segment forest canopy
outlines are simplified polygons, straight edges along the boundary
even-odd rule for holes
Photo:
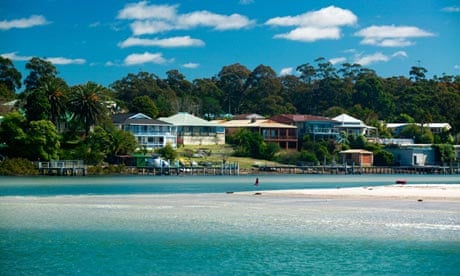
[[[306,63],[298,66],[295,74],[279,76],[270,66],[261,64],[252,70],[241,64],[237,63],[225,66],[211,78],[202,78],[189,81],[179,70],[169,70],[164,79],[150,72],[131,73],[119,80],[115,80],[109,87],[103,87],[88,80],[88,83],[70,87],[52,64],[39,58],[33,58],[25,65],[30,74],[23,79],[24,91],[17,93],[22,86],[21,82],[22,76],[9,59],[0,57],[0,100],[4,102],[19,99],[19,106],[25,110],[29,120],[38,120],[47,119],[56,124],[62,116],[66,115],[65,111],[72,110],[78,114],[85,111],[77,110],[80,103],[88,104],[93,113],[86,117],[77,115],[86,133],[90,125],[99,122],[98,114],[102,111],[94,109],[94,103],[84,101],[85,97],[93,96],[93,99],[115,102],[120,110],[146,113],[153,117],[168,116],[180,111],[189,112],[201,117],[211,119],[227,114],[257,113],[266,116],[288,113],[319,115],[331,117],[345,112],[364,121],[368,124],[376,126],[379,121],[392,122],[416,122],[420,123],[447,122],[452,126],[452,133],[458,133],[460,129],[460,76],[444,75],[427,78],[428,69],[418,66],[408,67],[408,76],[381,77],[375,71],[357,64],[346,63],[335,66],[324,58],[318,58],[312,63]]]

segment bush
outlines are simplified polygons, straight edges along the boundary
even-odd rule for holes
[[[0,163],[0,175],[8,176],[31,175],[37,175],[38,171],[35,167],[32,162],[26,159],[22,158],[10,158],[12,159],[7,159],[1,162]]]
[[[376,152],[374,156],[374,165],[379,166],[390,166],[394,165],[395,159],[393,154],[387,151],[383,150]]]

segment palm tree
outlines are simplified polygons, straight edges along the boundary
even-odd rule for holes
[[[85,131],[85,135],[87,136],[90,130],[91,126],[101,121],[107,116],[105,107],[103,103],[105,96],[106,88],[93,82],[89,82],[84,85],[79,85],[75,87],[70,97],[70,101],[69,103],[71,111],[73,112],[76,120],[83,124]]]
[[[56,78],[52,78],[44,83],[39,89],[42,90],[47,97],[50,105],[50,119],[59,130],[59,119],[63,117],[65,112],[65,106],[67,98],[66,92],[67,88],[66,83],[62,79]]]

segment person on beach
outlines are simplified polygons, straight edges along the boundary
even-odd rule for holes
[[[255,186],[259,186],[259,179],[257,176],[254,184]]]

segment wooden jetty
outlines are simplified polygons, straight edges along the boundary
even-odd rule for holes
[[[84,176],[87,174],[87,167],[82,160],[50,160],[52,161],[40,162],[42,161],[34,162],[39,172],[39,174],[46,175],[71,176],[75,176],[79,175]]]
[[[351,165],[331,165],[309,166],[298,166],[286,165],[284,166],[264,166],[258,167],[258,173],[265,174],[279,173],[280,174],[446,174],[460,174],[460,168],[452,166],[397,166],[393,167],[373,166],[367,167]]]
[[[240,171],[239,162],[224,164],[210,164],[207,166],[177,166],[166,168],[144,167],[128,167],[127,169],[130,174],[145,175],[239,175]]]

